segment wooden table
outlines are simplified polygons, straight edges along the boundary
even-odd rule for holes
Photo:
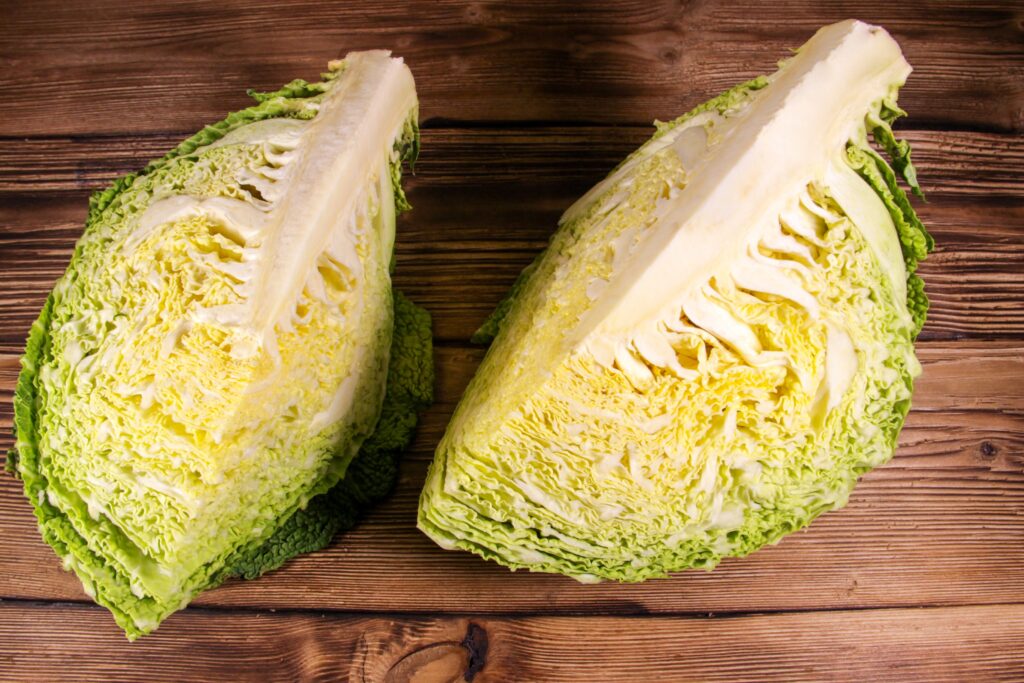
[[[354,49],[387,47],[406,58],[416,76],[422,104],[423,154],[408,193],[415,210],[400,221],[396,284],[434,314],[438,402],[425,416],[394,495],[325,551],[302,557],[256,582],[235,582],[204,595],[151,636],[129,646],[105,610],[95,607],[40,539],[18,481],[0,476],[0,677],[21,680],[340,680],[605,681],[765,679],[1024,679],[1024,143],[1024,9],[1019,2],[790,2],[552,2],[321,2],[311,1],[103,3],[5,1],[0,12],[0,408],[4,451],[10,444],[11,396],[26,331],[79,236],[89,193],[164,152],[183,136],[247,103],[244,88],[270,89],[297,76],[314,77],[326,61]],[[519,272],[544,245],[562,209],[650,134],[650,120],[671,118],[735,83],[765,72],[821,25],[853,15],[882,24],[896,36],[916,69],[900,98],[912,117],[899,128],[911,142],[929,203],[918,206],[939,247],[922,269],[933,305],[918,348],[925,370],[894,462],[866,476],[846,508],[748,559],[727,561],[713,573],[693,572],[639,585],[582,585],[561,577],[511,572],[470,555],[441,551],[414,528],[415,503],[428,461],[455,403],[483,353],[466,340]]]

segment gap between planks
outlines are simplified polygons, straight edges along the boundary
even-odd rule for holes
[[[425,610],[400,610],[382,607],[362,609],[350,606],[318,605],[265,605],[228,602],[192,601],[185,609],[191,614],[201,613],[257,615],[293,615],[297,616],[326,615],[341,619],[374,617],[397,620],[410,620],[437,617],[503,619],[509,620],[542,618],[555,616],[576,619],[599,617],[641,621],[652,618],[664,618],[698,621],[740,619],[759,616],[782,615],[811,615],[824,613],[895,612],[910,610],[936,610],[962,608],[1007,607],[1024,607],[1024,600],[952,603],[934,603],[908,602],[899,604],[877,605],[782,607],[764,607],[745,609],[708,609],[690,608],[675,610],[647,610],[635,604],[626,610],[599,606],[567,608],[550,607],[527,610],[476,610],[464,608],[433,608]],[[5,606],[22,606],[28,609],[39,608],[85,608],[107,614],[107,609],[86,596],[47,599],[38,597],[0,596],[0,611]]]

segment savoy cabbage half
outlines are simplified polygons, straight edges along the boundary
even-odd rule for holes
[[[418,150],[417,99],[411,71],[387,52],[361,52],[332,63],[320,82],[294,81],[277,92],[252,94],[258,103],[202,130],[169,153],[92,198],[85,231],[30,334],[15,398],[16,446],[7,463],[22,478],[44,537],[97,602],[109,608],[131,639],[151,630],[193,596],[231,576],[255,577],[298,553],[325,546],[335,532],[352,524],[360,507],[387,493],[395,477],[396,457],[410,439],[418,411],[430,402],[433,382],[429,315],[390,289],[396,213],[408,207],[400,185],[402,163],[414,161]]]
[[[911,400],[912,382],[921,370],[912,347],[928,305],[915,268],[933,244],[897,182],[897,173],[918,191],[908,145],[892,136],[897,91],[911,71],[894,40],[881,28],[849,21],[823,28],[774,74],[744,83],[666,125],[566,212],[547,249],[524,273],[476,338],[495,341],[462,399],[440,445],[420,499],[419,528],[445,548],[467,550],[514,568],[563,573],[583,581],[610,579],[637,581],[692,567],[712,568],[723,556],[744,555],[806,525],[820,513],[843,505],[860,474],[890,459]],[[869,135],[892,158],[891,167],[869,141]]]

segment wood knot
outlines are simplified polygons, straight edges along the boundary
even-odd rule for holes
[[[989,441],[983,441],[980,446],[980,452],[982,456],[987,459],[994,458],[998,453],[998,447]]]
[[[384,679],[385,683],[449,683],[457,681],[472,682],[476,675],[482,671],[485,666],[488,647],[488,637],[484,628],[470,621],[465,637],[461,642],[451,641],[436,642],[417,648],[405,655],[389,668]]]

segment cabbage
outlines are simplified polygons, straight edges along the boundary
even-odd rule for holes
[[[431,398],[430,316],[390,289],[396,212],[409,207],[399,185],[402,163],[414,160],[418,148],[417,97],[409,68],[385,52],[362,52],[330,64],[320,83],[293,82],[274,93],[251,93],[258,103],[200,131],[161,159],[92,197],[86,228],[64,276],[57,283],[29,336],[15,400],[16,448],[7,462],[22,478],[44,537],[95,600],[109,608],[130,638],[146,633],[198,593],[233,575],[255,577],[295,554],[324,546],[336,531],[352,524],[359,508],[386,493],[394,480],[396,455],[409,441],[417,413]]]
[[[823,28],[775,73],[740,85],[669,123],[658,123],[655,135],[567,211],[545,252],[524,273],[476,338],[496,337],[439,445],[422,494],[417,524],[443,548],[467,550],[510,567],[565,574],[582,581],[609,580],[638,581],[691,567],[711,568],[724,556],[746,555],[844,504],[859,476],[891,458],[920,368],[912,347],[928,306],[915,268],[933,244],[896,181],[897,172],[919,193],[907,145],[893,136],[897,91],[911,71],[895,42],[883,29],[851,21]],[[868,141],[868,133],[893,159],[890,166]]]

